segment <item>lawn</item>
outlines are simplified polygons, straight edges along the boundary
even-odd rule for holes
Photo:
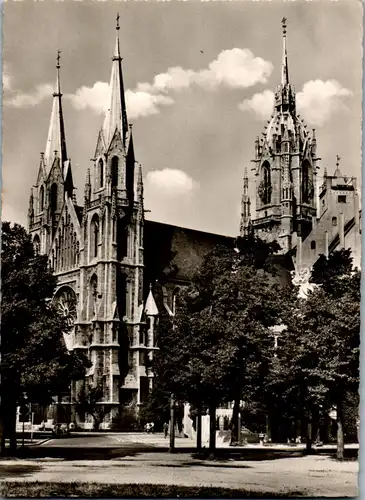
[[[87,498],[283,498],[283,493],[273,493],[241,489],[237,489],[210,487],[179,486],[158,484],[108,484],[73,482],[68,483],[40,482],[27,483],[12,481],[10,482],[2,482],[0,485],[0,496],[7,498],[64,498],[68,497]],[[302,496],[300,492],[285,492],[285,498],[291,498]]]

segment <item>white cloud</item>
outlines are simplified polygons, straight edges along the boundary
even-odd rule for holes
[[[109,83],[98,81],[91,87],[84,86],[78,89],[75,94],[69,94],[65,97],[70,99],[74,107],[80,110],[89,109],[97,113],[104,113],[109,104]],[[131,119],[158,113],[159,111],[158,107],[162,105],[168,105],[174,102],[172,99],[164,95],[155,95],[143,90],[138,90],[134,91],[128,90],[125,93],[128,116]]]
[[[341,86],[339,82],[335,80],[329,80],[325,81],[319,80],[311,80],[304,84],[302,91],[297,94],[297,107],[304,120],[313,125],[320,126],[329,121],[334,114],[347,109],[346,104],[342,101],[353,94],[351,91]]]
[[[254,55],[249,49],[245,49],[233,48],[235,49],[225,50],[220,53],[217,58],[208,65],[208,70],[204,70],[197,73],[196,82],[204,86],[206,83],[214,88],[220,85],[237,88],[247,88],[255,85],[258,83],[266,83],[273,69],[272,63]]]
[[[98,81],[91,87],[82,86],[77,90],[75,94],[67,94],[65,97],[71,100],[74,107],[79,110],[91,109],[93,112],[100,113],[104,112],[108,105],[109,84],[104,82]]]
[[[235,48],[223,51],[206,68],[198,71],[176,67],[169,68],[166,73],[161,73],[155,76],[152,84],[146,83],[140,83],[137,88],[141,90],[152,92],[167,92],[171,90],[178,91],[189,88],[193,84],[200,86],[206,89],[214,90],[221,86],[237,88],[245,88],[253,86],[259,83],[266,83],[273,69],[272,63],[254,55],[249,49]]]
[[[146,184],[151,192],[151,193],[155,193],[159,196],[164,195],[168,195],[173,197],[191,193],[199,187],[198,183],[182,170],[165,168],[161,170],[156,170],[148,172],[146,178]]]
[[[36,87],[34,92],[26,94],[24,92],[23,94],[19,93],[11,98],[4,101],[4,104],[10,106],[18,108],[24,108],[33,107],[37,105],[41,102],[46,98],[51,97],[54,91],[52,85],[48,84],[41,84]]]
[[[274,93],[269,90],[264,90],[263,92],[254,94],[251,99],[246,99],[241,102],[238,106],[240,110],[245,111],[250,111],[254,113],[259,120],[267,120],[270,116],[273,110],[274,104]]]
[[[167,96],[161,95],[154,95],[148,92],[140,91],[135,91],[127,90],[125,96],[126,100],[126,104],[128,112],[128,117],[132,119],[150,115],[159,113],[158,106],[166,105],[170,105],[174,103],[173,99]]]
[[[161,106],[173,104],[174,100],[167,94],[189,88],[194,84],[209,90],[213,90],[221,86],[237,88],[247,88],[259,83],[266,83],[273,68],[271,63],[259,57],[255,57],[251,50],[235,48],[222,51],[215,60],[210,63],[206,69],[196,71],[179,67],[171,67],[164,73],[157,74],[154,78],[152,83],[143,82],[137,83],[135,90],[126,90],[126,99],[128,115],[131,119],[158,113]],[[76,109],[90,109],[95,112],[102,113],[107,109],[109,88],[107,83],[98,81],[91,87],[84,86],[78,89],[74,95],[70,94],[66,97],[69,98]]]
[[[151,211],[149,218],[162,222],[176,224],[186,227],[191,227],[191,221],[196,219],[196,213],[199,196],[195,196],[199,193],[199,183],[182,170],[176,169],[165,168],[160,170],[155,170],[148,172],[145,178],[145,207]]]
[[[2,82],[3,90],[6,91],[10,90],[12,85],[11,86],[12,81],[11,81],[12,79],[10,75],[8,67],[4,63],[2,77]]]
[[[344,99],[352,95],[351,91],[341,86],[339,82],[335,80],[329,80],[325,81],[319,80],[312,80],[305,83],[301,91],[297,93],[296,97],[297,109],[307,123],[316,126],[322,126],[331,119],[334,114],[347,109]],[[254,94],[250,99],[243,100],[239,105],[239,110],[253,112],[259,120],[266,120],[270,117],[274,104],[274,93],[267,89],[262,92]]]

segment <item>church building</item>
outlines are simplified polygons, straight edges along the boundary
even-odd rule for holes
[[[175,312],[175,298],[179,288],[188,284],[204,255],[218,244],[234,246],[233,238],[160,223],[145,219],[143,175],[142,167],[136,160],[132,126],[128,123],[119,40],[118,24],[111,71],[109,104],[101,129],[95,132],[95,149],[92,153],[93,165],[86,170],[83,205],[76,199],[71,162],[68,154],[65,123],[63,114],[59,54],[57,60],[57,75],[51,117],[45,151],[41,155],[36,183],[31,190],[28,215],[28,224],[36,252],[46,254],[57,278],[58,286],[53,300],[70,322],[71,332],[64,335],[67,348],[85,352],[92,363],[86,374],[86,383],[90,385],[102,384],[105,415],[103,427],[108,428],[122,405],[137,408],[145,402],[153,383],[153,374],[146,366],[158,347],[156,332],[157,318],[162,309],[172,317]],[[338,247],[351,247],[358,267],[361,251],[360,223],[356,179],[342,176],[338,160],[333,176],[324,174],[323,184],[317,189],[318,158],[315,131],[309,132],[296,110],[295,90],[289,78],[286,42],[286,25],[283,19],[283,53],[281,82],[276,91],[273,113],[262,137],[255,140],[256,216],[251,218],[247,168],[244,175],[240,232],[242,236],[252,231],[265,241],[278,240],[283,253],[291,256],[293,263],[293,280],[306,288],[311,267],[321,253],[326,255]],[[76,381],[72,387],[69,402],[74,402],[85,381]],[[91,427],[92,421],[87,417],[79,424],[86,428]]]

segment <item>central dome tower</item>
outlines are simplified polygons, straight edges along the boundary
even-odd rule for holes
[[[274,109],[265,131],[255,140],[255,153],[256,201],[256,215],[252,222],[252,227],[255,234],[262,239],[269,241],[278,240],[283,252],[289,251],[295,244],[295,235],[301,236],[304,240],[312,228],[312,220],[316,215],[315,177],[317,167],[315,130],[309,133],[306,126],[296,111],[296,99],[294,86],[290,83],[288,65],[286,37],[286,18],[282,19],[283,44],[281,75],[281,82],[275,92]]]

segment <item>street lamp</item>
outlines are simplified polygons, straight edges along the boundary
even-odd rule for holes
[[[272,333],[271,334],[274,338],[274,357],[276,358],[277,356],[278,340],[282,333],[284,331],[287,329],[286,325],[280,324],[282,325],[276,325],[272,327],[269,327],[269,329]]]

